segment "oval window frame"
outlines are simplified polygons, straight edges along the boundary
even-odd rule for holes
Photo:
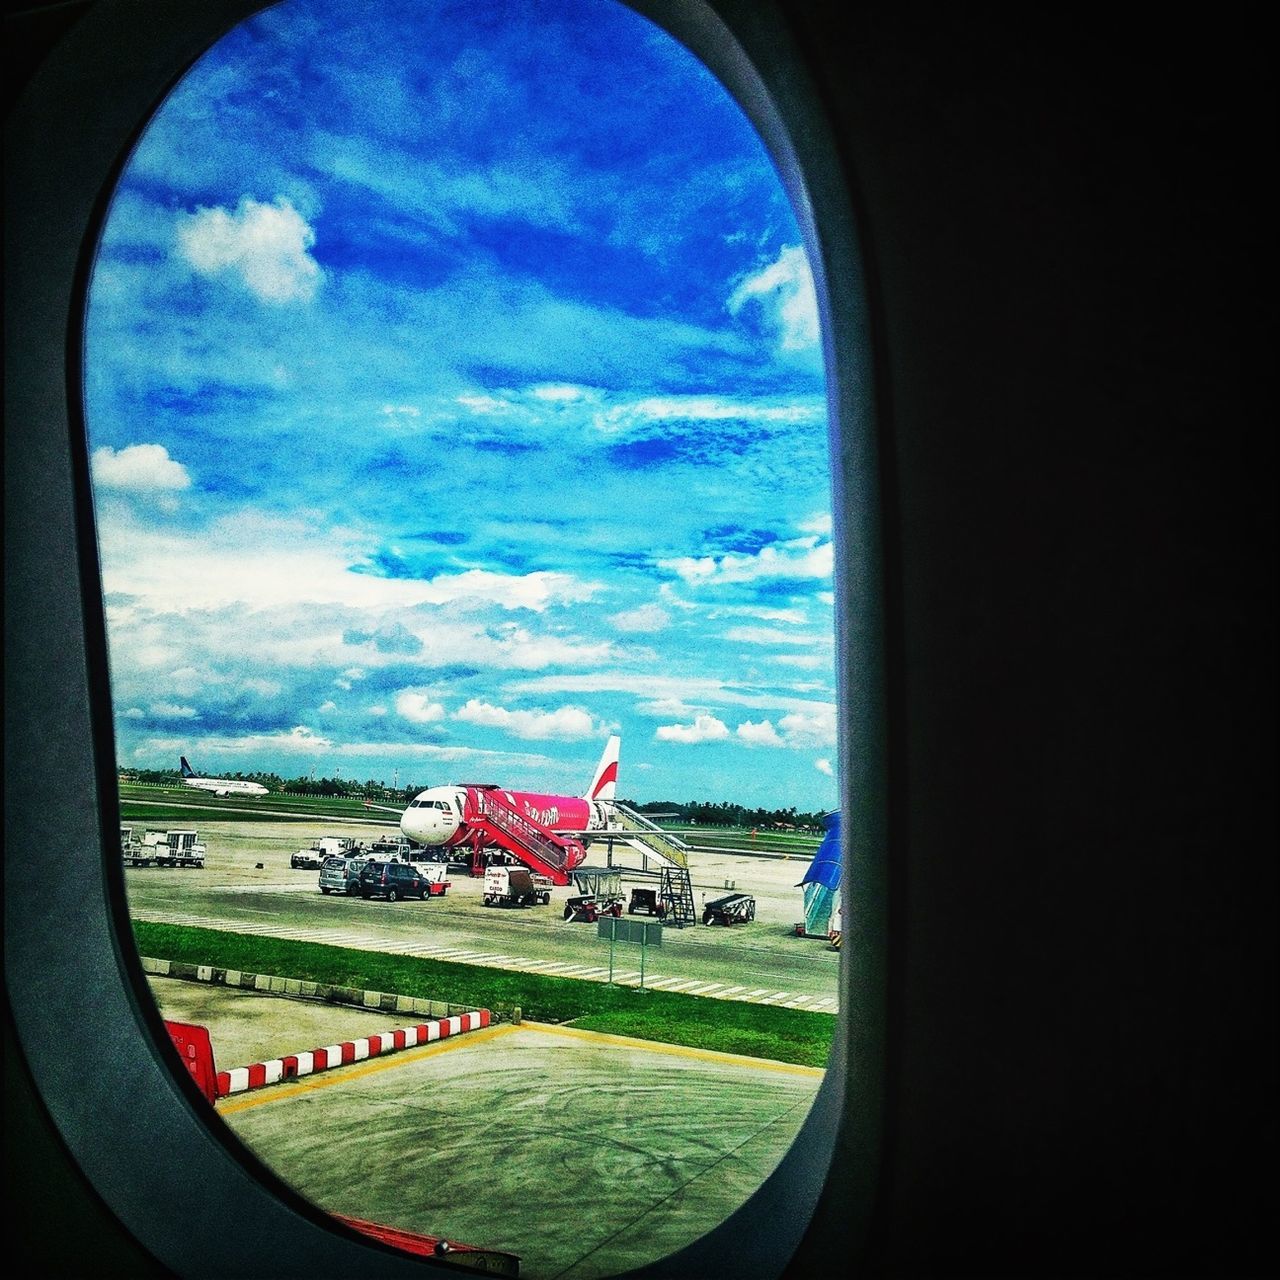
[[[291,1269],[382,1276],[421,1274],[422,1263],[347,1232],[277,1179],[228,1133],[205,1123],[206,1105],[172,1055],[130,938],[122,869],[109,852],[119,819],[102,601],[83,415],[82,342],[85,298],[94,252],[116,182],[139,136],[168,92],[198,57],[239,21],[267,6],[259,0],[220,0],[199,6],[152,5],[146,22],[127,0],[101,0],[87,10],[32,80],[8,123],[9,213],[6,253],[6,614],[11,618],[6,653],[6,837],[16,851],[55,814],[69,855],[64,877],[33,877],[12,853],[5,861],[6,987],[18,1043],[49,1113],[77,1164],[116,1216],[157,1259],[180,1273],[247,1274],[262,1256],[287,1256]],[[693,1274],[722,1266],[728,1239],[745,1275],[777,1276],[800,1247],[826,1186],[842,1201],[824,1206],[826,1236],[855,1251],[870,1217],[879,1154],[884,1035],[885,719],[880,487],[868,309],[851,195],[820,99],[776,5],[715,5],[704,0],[633,0],[629,6],[664,28],[710,68],[758,128],[791,200],[813,271],[823,337],[831,438],[844,884],[858,886],[856,942],[842,952],[839,1023],[826,1076],[802,1131],[775,1171],[741,1209],[694,1244],[645,1270],[645,1274]],[[226,1207],[216,1218],[202,1211],[211,1202]]]

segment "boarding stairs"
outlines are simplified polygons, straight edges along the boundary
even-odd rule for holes
[[[620,803],[615,802],[610,805],[611,813],[621,829],[614,834],[628,843],[658,857],[663,864],[687,869],[689,846],[678,837],[660,828],[643,815]]]
[[[584,844],[574,838],[557,834],[521,813],[496,789],[468,788],[463,815],[465,823],[478,834],[485,837],[536,872],[546,876],[557,886],[568,885],[573,868],[582,862],[585,856]]]
[[[672,924],[679,928],[697,923],[698,918],[689,871],[686,866],[663,866],[661,874],[660,898],[668,910],[663,923]]]
[[[659,827],[643,815],[615,801],[610,807],[614,819],[621,829],[615,834],[633,846],[658,858],[661,870],[660,898],[668,909],[663,922],[682,928],[697,923],[698,918],[688,867],[689,846],[677,836]]]

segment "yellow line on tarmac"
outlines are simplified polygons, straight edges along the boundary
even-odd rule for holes
[[[709,1062],[743,1066],[786,1074],[819,1077],[825,1076],[825,1069],[711,1050],[702,1049],[551,1024],[534,1023],[526,1020],[520,1025],[540,1032],[610,1044],[620,1047],[632,1048]]]
[[[345,1070],[328,1068],[312,1077],[304,1077],[291,1085],[261,1086],[250,1092],[249,1096],[219,1100],[215,1107],[219,1115],[230,1115],[272,1102],[286,1100],[299,1096],[436,1056],[458,1045],[486,1042],[519,1029],[513,1025],[501,1025],[458,1034],[414,1049],[384,1054],[357,1064],[347,1064]]]

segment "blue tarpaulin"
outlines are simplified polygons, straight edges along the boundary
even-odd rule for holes
[[[833,901],[840,886],[841,870],[839,834],[839,811],[827,814],[823,821],[825,834],[810,866],[799,884],[804,888],[805,932],[814,935],[828,934]]]
[[[838,810],[826,815],[823,820],[825,835],[807,872],[799,883],[803,885],[811,882],[819,884],[834,891],[839,888],[841,873],[839,836],[840,832],[840,815]]]

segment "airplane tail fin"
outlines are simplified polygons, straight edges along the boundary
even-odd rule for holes
[[[614,735],[608,739],[591,784],[584,797],[589,800],[610,801],[614,799],[619,764],[620,748],[620,736]]]
[[[180,768],[181,776],[185,778],[194,777],[195,773],[191,768],[185,756],[180,756]]]

